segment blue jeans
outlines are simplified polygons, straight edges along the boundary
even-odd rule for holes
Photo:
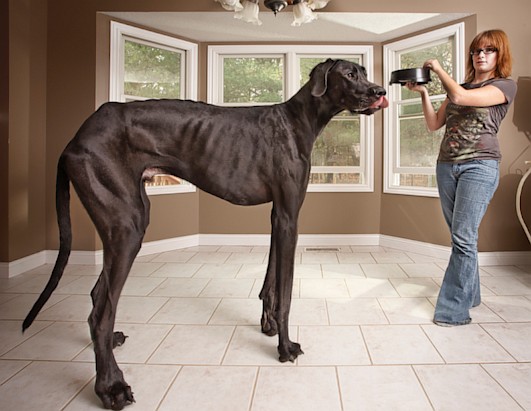
[[[443,214],[451,233],[452,249],[450,259],[448,264],[435,308],[434,321],[456,325],[468,324],[471,320],[469,313],[470,308],[479,305],[481,301],[480,290],[477,246],[479,226],[499,182],[499,164],[497,160],[473,160],[463,163],[438,163],[436,170],[438,187]]]

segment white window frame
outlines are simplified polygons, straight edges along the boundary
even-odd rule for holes
[[[183,99],[197,100],[198,52],[198,48],[197,44],[182,40],[158,33],[153,32],[136,27],[113,21],[111,21],[110,50],[110,66],[109,101],[121,102],[125,102],[127,97],[124,93],[124,48],[126,38],[139,43],[151,45],[165,49],[169,49],[173,51],[178,50],[185,54],[185,63],[182,67],[182,75]],[[196,187],[189,183],[184,184],[165,186],[149,186],[145,188],[148,195],[153,195],[196,192]]]
[[[207,102],[213,104],[222,105],[223,71],[223,57],[253,57],[284,56],[285,69],[284,97],[286,101],[290,98],[300,89],[299,77],[300,78],[298,59],[312,57],[346,58],[355,55],[361,57],[362,65],[366,68],[368,81],[373,81],[374,66],[373,61],[373,46],[367,45],[338,45],[334,46],[316,45],[217,45],[208,47],[208,65]],[[359,172],[364,176],[362,184],[309,184],[307,192],[374,192],[374,116],[360,115],[360,141],[361,149],[360,166],[352,167],[332,167],[312,167],[313,172],[340,172]]]
[[[438,197],[438,192],[436,188],[401,186],[395,182],[401,173],[422,174],[435,174],[435,163],[433,167],[413,168],[399,167],[398,161],[400,153],[398,139],[400,135],[399,124],[399,106],[402,102],[399,98],[401,85],[395,84],[388,87],[389,108],[384,111],[384,193],[431,197]],[[401,52],[408,51],[417,47],[422,48],[454,36],[454,55],[455,61],[454,65],[455,71],[454,79],[459,83],[463,83],[465,59],[464,37],[465,27],[464,23],[459,23],[385,45],[383,49],[384,61],[384,78],[389,79],[392,71],[399,69],[399,56]],[[431,101],[444,99],[445,95],[430,96]],[[418,103],[422,100],[418,99],[408,99],[408,101]]]

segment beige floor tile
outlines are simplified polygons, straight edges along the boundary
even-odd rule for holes
[[[531,362],[531,323],[517,323],[511,324],[504,323],[500,324],[481,324],[482,328],[491,336],[510,354],[519,362]]]
[[[313,299],[302,298],[298,299],[293,299],[292,301],[289,321],[291,325],[328,325],[328,317],[326,303],[325,299]]]
[[[176,325],[147,362],[151,364],[205,365],[220,365],[234,330],[234,326],[225,326],[209,325],[205,326],[195,325]]]
[[[209,324],[220,325],[258,325],[260,322],[262,311],[262,303],[258,298],[254,299],[236,299],[224,298],[217,307],[210,319]]]
[[[171,251],[160,253],[158,256],[151,260],[151,262],[176,263],[182,263],[189,262],[191,258],[195,256],[197,253],[193,251],[181,250],[174,250],[176,251]]]
[[[365,279],[361,278],[357,279],[345,279],[349,291],[350,297],[357,298],[384,297],[399,297],[397,291],[387,279],[367,278]]]
[[[320,264],[296,264],[294,268],[294,278],[314,278],[318,279],[323,278],[322,267]]]
[[[425,298],[406,298],[377,298],[381,306],[391,325],[392,324],[431,324],[433,320],[434,308],[432,304]]]
[[[496,411],[523,411],[518,405],[486,371],[476,364],[470,365],[427,365],[413,366],[431,402],[436,410]]]
[[[531,301],[524,296],[485,296],[482,300],[485,305],[507,322],[531,322]]]
[[[267,264],[242,264],[241,267],[236,276],[236,278],[247,278],[260,279],[264,279],[266,274],[267,268]]]
[[[413,261],[407,254],[403,252],[390,251],[388,252],[375,252],[371,253],[374,258],[378,264],[401,263],[412,263]]]
[[[252,264],[250,263],[258,264],[262,264],[267,262],[267,253],[249,252],[240,252],[238,253],[231,253],[229,257],[226,261],[229,264]]]
[[[335,264],[339,263],[338,254],[334,252],[306,252],[301,254],[301,260],[302,264]]]
[[[232,253],[211,252],[197,252],[187,263],[199,263],[203,264],[205,263],[218,264],[226,263],[228,259]]]
[[[179,297],[198,297],[210,280],[203,278],[167,278],[164,282],[159,285],[156,289],[151,292],[150,296]]]
[[[300,284],[301,285],[300,292],[300,298],[346,298],[350,296],[345,280],[341,278],[321,279],[316,279],[302,278]]]
[[[147,296],[163,282],[165,278],[149,277],[141,277],[129,276],[127,279],[125,284],[121,293],[122,296]]]
[[[172,324],[177,324],[181,325],[190,324],[207,324],[220,302],[220,298],[172,298],[150,319],[149,323]]]
[[[30,361],[13,360],[0,360],[0,386],[5,382],[16,374],[24,368],[30,364]]]
[[[91,313],[93,306],[92,301],[89,295],[85,294],[86,295],[72,295],[65,298],[61,301],[49,308],[42,310],[37,318],[41,320],[58,321],[73,321],[86,322],[90,313]]]
[[[376,365],[427,364],[442,363],[444,362],[433,345],[419,326],[413,325],[394,325],[390,326],[361,326],[362,333],[366,342],[372,363]]]
[[[207,410],[226,411],[249,410],[258,368],[254,367],[222,367],[204,366],[202,367],[184,367],[181,371],[169,390],[158,411],[175,411],[177,403],[180,410]]]
[[[10,359],[35,360],[49,360],[70,361],[91,343],[89,328],[86,323],[76,322],[58,322],[53,324],[36,334],[5,354],[1,358]]]
[[[164,264],[159,268],[154,271],[151,275],[153,277],[161,277],[170,278],[174,277],[181,278],[190,278],[202,267],[202,263],[179,263],[168,263]]]
[[[531,283],[527,284],[526,285],[524,281],[520,281],[520,278],[514,277],[485,277],[481,278],[481,284],[487,287],[495,294],[501,296],[514,296],[531,295]]]
[[[25,341],[45,328],[51,325],[53,322],[35,321],[23,334],[21,331],[21,321],[0,321],[0,356]]]
[[[253,411],[293,411],[296,403],[296,409],[318,411],[341,411],[341,406],[336,373],[334,367],[262,367],[259,372],[251,409]]]
[[[393,278],[389,279],[389,280],[397,291],[400,296],[408,298],[421,297],[428,297],[437,296],[439,293],[439,286],[430,278],[406,278],[408,279]]]
[[[410,366],[361,366],[357,367],[338,367],[338,375],[340,383],[343,407],[343,411],[367,411],[382,410],[405,411],[426,411],[431,410],[431,406],[415,374]]]
[[[345,253],[338,254],[338,259],[341,264],[362,264],[360,263],[372,264],[377,263],[370,252],[363,252],[355,251],[351,254]]]
[[[399,264],[393,263],[380,263],[376,264],[360,264],[367,278],[376,278],[380,279],[389,278],[407,278],[406,273],[400,268]]]
[[[231,366],[236,365],[263,366],[273,366],[286,367],[295,366],[295,364],[288,361],[284,363],[279,362],[279,355],[277,350],[278,342],[278,336],[268,336],[261,332],[261,326],[237,326],[226,353],[223,360],[223,365]],[[290,327],[289,332],[290,341],[298,341],[298,333],[296,327]]]
[[[299,329],[299,342],[302,346],[305,354],[298,358],[298,365],[302,366],[315,365],[369,365],[370,361],[360,329],[356,326],[301,326]]]
[[[444,270],[442,269],[436,264],[432,262],[426,262],[424,263],[403,263],[399,264],[400,268],[405,271],[408,276],[413,278],[434,277],[444,277]]]
[[[523,364],[484,364],[483,367],[518,403],[524,410],[531,410],[531,390],[528,388],[531,387],[531,364],[527,363]]]
[[[28,366],[0,387],[0,396],[3,410],[25,410],[54,411],[61,410],[95,375],[94,364],[65,362],[34,362]]]
[[[345,279],[354,278],[365,278],[365,275],[359,264],[349,263],[344,264],[323,264],[322,266],[323,278],[347,278]]]
[[[155,263],[157,262],[143,262],[136,259],[130,271],[129,276],[138,276],[142,277],[149,276],[162,267],[165,264],[161,262]]]
[[[162,297],[144,297],[122,296],[119,301],[117,310],[116,319],[117,322],[137,323],[147,323],[160,309],[168,300],[168,298]]]
[[[359,325],[384,324],[388,324],[388,321],[376,298],[351,298],[347,299],[327,299],[327,305],[330,322],[330,325]]]
[[[205,264],[194,274],[194,278],[235,278],[240,270],[242,266],[241,264]]]
[[[237,298],[249,298],[254,283],[254,279],[234,279],[211,279],[198,296],[203,297],[214,297]]]
[[[422,326],[424,330],[441,355],[447,363],[481,363],[504,362],[510,362],[514,360],[501,345],[496,342],[488,333],[477,324],[470,324],[465,326],[449,327],[442,327],[435,325],[426,325]]]

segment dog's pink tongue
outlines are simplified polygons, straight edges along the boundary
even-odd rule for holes
[[[384,108],[388,107],[388,101],[385,96],[382,96],[369,107],[371,108]]]

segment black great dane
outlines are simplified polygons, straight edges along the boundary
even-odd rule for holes
[[[114,358],[113,348],[124,341],[122,332],[114,332],[115,315],[120,294],[134,260],[140,248],[149,221],[150,205],[143,183],[159,172],[181,177],[207,192],[237,205],[252,205],[273,202],[271,218],[272,229],[268,267],[260,297],[263,301],[261,328],[266,335],[279,335],[279,361],[294,361],[302,351],[298,343],[290,341],[288,334],[288,321],[291,299],[298,218],[309,180],[312,147],[317,137],[333,116],[344,110],[369,115],[388,105],[384,88],[368,81],[363,67],[347,61],[329,59],[312,69],[309,81],[287,102],[270,106],[232,108],[215,106],[199,102],[176,100],[158,100],[124,103],[106,103],[88,118],[60,156],[57,169],[56,206],[60,237],[60,248],[57,260],[48,283],[23,323],[23,330],[29,327],[58,284],[68,260],[71,249],[70,193],[69,188],[70,181],[94,224],[103,243],[104,260],[102,272],[91,293],[93,308],[88,320],[95,352],[96,374],[95,390],[106,408],[119,409],[134,401],[132,392]]]

